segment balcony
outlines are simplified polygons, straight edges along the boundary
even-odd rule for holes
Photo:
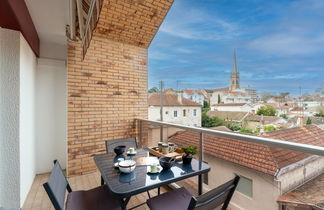
[[[148,119],[148,92],[147,88],[148,48],[173,3],[172,0],[145,1],[75,0],[61,2],[57,1],[40,1],[36,0],[14,1],[5,0],[0,6],[0,86],[1,139],[0,154],[0,209],[20,208],[33,210],[40,209],[54,209],[42,186],[48,180],[54,158],[58,159],[64,169],[73,190],[87,190],[100,185],[100,175],[93,156],[106,153],[105,141],[110,140],[135,137],[140,148],[155,146],[159,141],[173,142],[180,146],[185,145],[196,145],[200,151],[195,158],[208,163],[211,168],[209,173],[173,183],[162,188],[162,194],[182,185],[194,195],[208,191],[225,182],[237,174],[241,176],[242,180],[230,204],[230,209],[268,209],[293,208],[294,203],[283,200],[284,196],[310,180],[320,177],[324,170],[323,128],[315,126],[306,126],[287,131],[291,133],[290,137],[284,132],[271,133],[263,136],[247,135],[231,132],[225,128],[210,129],[197,127],[200,122],[187,122],[197,126],[190,126]],[[140,193],[132,198],[126,208],[131,208],[147,200],[147,193]],[[176,116],[189,115],[200,116],[201,111],[196,108],[189,112],[177,112]],[[320,206],[321,198],[316,197],[307,207]],[[149,209],[145,204],[137,209]],[[156,190],[152,190],[152,196],[158,195]]]

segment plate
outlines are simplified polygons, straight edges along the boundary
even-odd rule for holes
[[[132,153],[129,151],[127,151],[127,155],[136,155],[137,153],[137,151],[135,151]]]

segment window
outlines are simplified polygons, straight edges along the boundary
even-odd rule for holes
[[[177,117],[177,111],[174,111],[174,117]]]
[[[197,116],[197,110],[195,108],[193,111],[193,116]]]
[[[247,196],[252,198],[253,196],[253,181],[250,179],[240,175],[240,177],[241,177],[238,185],[236,189],[239,192]]]
[[[184,118],[186,115],[186,110],[184,108],[183,113]]]

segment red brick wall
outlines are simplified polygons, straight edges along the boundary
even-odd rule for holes
[[[93,155],[101,153],[105,153],[105,148],[104,141],[113,139],[135,137],[135,123],[134,118],[147,118],[147,49],[111,41],[107,39],[94,36],[84,61],[81,61],[81,48],[78,43],[70,42],[68,48],[68,175],[78,175],[92,171],[96,169],[93,160]]]

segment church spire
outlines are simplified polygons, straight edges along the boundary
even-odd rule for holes
[[[236,49],[234,49],[234,62],[233,69],[233,73],[236,73],[237,72],[237,68],[236,57]]]
[[[240,84],[239,84],[240,82],[239,73],[237,69],[236,54],[236,49],[234,49],[234,59],[233,70],[231,74],[229,88],[231,90],[238,89],[240,88]]]

